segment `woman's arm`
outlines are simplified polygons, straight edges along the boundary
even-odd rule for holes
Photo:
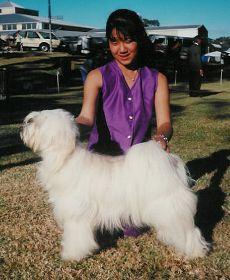
[[[167,78],[161,73],[159,73],[158,76],[158,84],[157,89],[155,95],[155,107],[156,117],[157,129],[156,134],[154,137],[155,140],[161,143],[163,149],[169,151],[168,145],[168,141],[171,139],[173,131],[171,123],[170,108],[170,100],[168,86]]]
[[[92,126],[94,123],[95,118],[96,106],[98,94],[99,91],[102,86],[102,77],[101,73],[98,68],[90,72],[87,76],[84,86],[84,92],[82,108],[80,114],[77,116],[76,121],[79,124],[87,125],[88,126]]]
[[[93,125],[95,120],[96,108],[98,93],[100,89],[102,86],[102,77],[100,72],[99,69],[95,69],[90,72],[87,76],[84,86],[84,92],[82,108],[80,114],[77,116],[76,121],[78,125],[80,132],[80,137],[81,141],[88,140],[89,134]]]

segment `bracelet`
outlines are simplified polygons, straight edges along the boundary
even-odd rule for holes
[[[165,142],[167,146],[169,142],[169,141],[167,137],[163,134],[160,134],[159,137],[161,137]]]

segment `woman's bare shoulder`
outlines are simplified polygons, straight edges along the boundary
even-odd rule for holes
[[[159,72],[158,73],[158,82],[163,82],[163,83],[167,82],[167,78],[163,73]]]
[[[89,74],[87,76],[86,83],[93,83],[99,87],[103,86],[102,85],[102,76],[101,72],[99,68],[97,68],[89,72]]]

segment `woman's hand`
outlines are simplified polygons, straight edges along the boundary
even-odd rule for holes
[[[204,72],[203,69],[200,69],[200,76],[204,77],[202,76],[204,76]]]
[[[162,149],[169,153],[170,151],[170,149],[168,143],[167,137],[162,134],[158,135],[155,135],[153,138],[155,141],[161,145]]]

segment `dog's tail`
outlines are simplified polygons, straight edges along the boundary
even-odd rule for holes
[[[196,180],[193,179],[188,168],[181,159],[181,158],[174,154],[169,154],[169,159],[171,164],[173,168],[177,174],[179,179],[181,180],[183,184],[191,188],[196,184]]]

